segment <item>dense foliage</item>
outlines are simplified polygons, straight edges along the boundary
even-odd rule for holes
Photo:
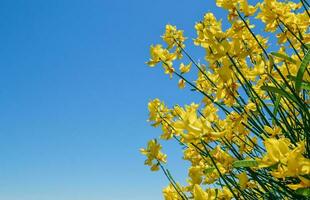
[[[222,30],[222,22],[211,13],[206,13],[201,21],[195,24],[197,36],[194,40],[194,44],[206,50],[205,62],[200,63],[195,61],[186,50],[184,32],[171,25],[166,25],[166,30],[162,37],[164,44],[151,45],[150,60],[146,63],[151,67],[161,64],[165,73],[179,78],[178,88],[190,87],[192,91],[200,93],[202,98],[198,102],[183,106],[177,105],[169,108],[159,98],[148,102],[149,120],[154,127],[160,127],[162,131],[160,138],[149,141],[146,148],[140,150],[148,159],[144,162],[154,171],[162,169],[170,183],[163,191],[165,200],[193,199],[197,200],[214,199],[300,199],[310,197],[310,123],[309,100],[310,78],[309,66],[310,54],[310,43],[309,26],[310,22],[309,3],[305,0],[297,2],[289,1],[265,0],[255,5],[249,5],[247,0],[216,0],[216,5],[228,11],[227,20],[230,26],[227,30]],[[165,166],[167,156],[161,152],[160,140],[175,140],[184,147],[183,159],[189,161],[187,185],[177,183]],[[249,20],[260,20],[265,26],[264,33],[258,34],[253,31],[254,26]],[[197,74],[197,80],[189,80],[188,73]],[[276,37],[269,39],[265,37],[266,33]],[[278,40],[272,42],[274,46],[270,48],[271,40]],[[274,48],[276,52],[268,52]]]

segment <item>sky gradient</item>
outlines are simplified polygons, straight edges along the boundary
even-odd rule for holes
[[[7,200],[134,200],[155,200],[162,199],[161,189],[169,183],[161,172],[153,173],[143,163],[145,158],[139,153],[139,148],[145,146],[148,140],[160,135],[160,130],[150,127],[147,121],[147,102],[157,97],[163,100],[169,105],[190,103],[198,99],[195,95],[189,95],[189,89],[177,90],[177,79],[170,80],[160,67],[149,68],[145,64],[149,57],[149,45],[161,42],[160,36],[164,30],[165,24],[170,23],[184,30],[190,44],[195,35],[194,24],[202,18],[205,12],[212,11],[220,18],[223,14],[213,1],[159,0],[112,1],[102,0],[56,0],[50,1],[28,0],[11,0],[0,2],[0,117],[0,199]],[[186,172],[180,160],[181,152],[178,145],[164,143],[164,151],[173,156],[168,157],[168,166],[181,183]],[[203,51],[192,50],[195,54],[194,58],[203,55]]]

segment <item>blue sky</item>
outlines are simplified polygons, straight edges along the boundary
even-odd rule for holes
[[[213,1],[199,0],[194,1],[178,0],[138,0],[134,1],[64,0],[43,1],[35,0],[0,1],[0,177],[0,200],[120,200],[124,199],[141,200],[156,200],[162,198],[161,191],[168,183],[162,173],[152,173],[143,163],[145,158],[137,151],[146,144],[147,140],[159,136],[160,130],[149,126],[147,122],[147,102],[151,99],[158,97],[171,105],[175,103],[183,104],[199,100],[196,96],[189,95],[190,90],[176,90],[177,80],[170,80],[160,67],[149,68],[145,64],[149,57],[149,46],[159,42],[166,23],[174,24],[184,30],[190,41],[195,36],[194,23],[202,19],[204,12],[213,11],[220,18],[223,14]],[[182,166],[180,149],[177,145],[164,143],[165,151],[175,156],[168,157],[168,166],[177,177],[182,177],[186,171]]]

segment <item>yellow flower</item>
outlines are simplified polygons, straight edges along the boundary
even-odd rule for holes
[[[274,177],[278,178],[293,177],[298,177],[301,175],[310,175],[310,159],[304,158],[303,154],[305,151],[305,146],[304,142],[300,142],[297,147],[293,148],[292,149],[290,141],[286,138],[277,139],[273,138],[265,139],[265,145],[267,152],[265,156],[261,159],[258,159],[260,163],[259,162],[259,167],[266,167],[275,166],[271,173]]]
[[[141,153],[147,157],[147,158],[145,161],[145,165],[146,165],[150,166],[152,171],[156,171],[159,170],[158,162],[166,162],[166,158],[167,156],[160,151],[162,147],[157,141],[157,140],[154,139],[149,141],[146,149],[142,148],[140,150]]]
[[[189,174],[188,172],[190,179],[191,177],[191,184],[195,185],[196,184],[200,184],[202,181],[203,171],[201,167],[197,166],[193,166],[189,168]]]
[[[278,136],[276,135],[281,135],[281,128],[277,126],[276,126],[273,128],[272,128],[268,126],[264,126],[264,130],[270,135],[273,137]]]
[[[148,121],[155,122],[151,125],[155,127],[156,127],[160,125],[160,124],[165,122],[164,119],[164,118],[167,120],[171,120],[173,116],[169,115],[170,110],[165,106],[164,102],[162,102],[157,98],[148,103],[149,117]]]
[[[193,193],[194,199],[195,200],[206,200],[210,199],[208,197],[208,193],[201,188],[197,183],[196,185],[194,185]]]
[[[226,30],[222,30],[222,20],[217,18],[211,13],[206,13],[201,21],[194,24],[197,36],[194,40],[194,44],[203,48],[206,53],[204,58],[207,64],[198,64],[199,68],[196,80],[191,80],[204,95],[203,105],[193,104],[182,107],[177,105],[170,109],[157,99],[149,103],[149,119],[153,126],[159,126],[162,131],[161,139],[169,139],[175,136],[185,148],[183,152],[183,159],[190,162],[187,178],[188,185],[182,189],[190,199],[199,200],[218,200],[234,199],[233,195],[226,185],[216,189],[221,180],[221,173],[225,177],[236,170],[233,164],[239,158],[246,159],[250,158],[258,161],[258,167],[251,167],[253,172],[237,172],[237,182],[232,183],[233,192],[240,198],[244,195],[253,195],[253,199],[260,198],[255,195],[265,190],[276,194],[281,190],[285,196],[285,185],[293,190],[310,187],[310,161],[307,157],[303,114],[299,104],[293,104],[289,99],[282,97],[279,102],[279,106],[284,112],[277,113],[278,122],[286,122],[283,130],[279,125],[275,126],[269,115],[261,117],[274,104],[273,97],[262,88],[262,86],[272,86],[277,87],[276,82],[291,93],[284,80],[285,76],[293,89],[301,61],[305,55],[307,48],[300,43],[310,44],[309,27],[310,23],[308,14],[304,9],[300,9],[302,4],[289,1],[277,0],[265,0],[255,5],[250,5],[248,0],[216,0],[217,5],[227,10],[230,26]],[[178,30],[176,26],[168,24],[162,37],[165,45],[151,45],[149,65],[161,64],[166,74],[171,76],[175,73],[174,61],[182,58],[185,38],[182,30]],[[265,25],[265,31],[274,32],[278,40],[279,54],[265,55],[265,50],[270,50],[271,41],[261,35],[253,35],[254,25],[250,23],[250,16],[254,15],[259,8],[258,17]],[[152,170],[158,170],[161,162],[166,162],[166,155],[162,153],[160,144],[155,140],[149,142],[146,149],[141,149],[141,153],[147,156],[145,164],[150,166]],[[163,190],[164,199],[169,200],[177,200],[181,199],[172,185]],[[179,73],[183,75],[191,71],[192,63],[182,61],[179,66]],[[301,102],[310,102],[305,88],[299,95]],[[252,173],[261,173],[265,174],[266,178],[261,179],[262,183],[256,182]],[[302,76],[303,88],[310,80],[310,76],[307,72]],[[178,81],[178,88],[184,88],[186,82],[183,78]],[[268,183],[267,176],[282,184],[276,185]],[[206,147],[213,160],[202,153],[200,148],[204,151]],[[245,21],[238,17],[237,10],[243,16]],[[216,171],[213,161],[220,172]],[[280,26],[284,31],[279,30]],[[205,147],[202,142],[206,143]]]
[[[208,104],[207,106],[206,104],[202,111],[203,114],[206,119],[211,122],[215,122],[218,121],[219,117],[217,113],[218,109],[218,108],[213,105],[215,104]]]
[[[222,200],[229,200],[233,198],[233,194],[231,192],[226,185],[225,187],[224,185],[223,190],[220,191],[217,199]]]
[[[168,49],[170,49],[175,46],[182,45],[186,38],[183,35],[183,31],[181,30],[177,30],[176,26],[173,26],[169,24],[167,25],[166,26],[166,30],[162,38],[167,44],[168,45]],[[175,43],[178,42],[178,44]]]
[[[198,104],[193,104],[185,106],[185,110],[179,107],[176,111],[180,119],[175,121],[171,124],[176,132],[181,133],[182,139],[183,142],[188,143],[199,141],[201,136],[210,133],[211,128],[210,126],[210,122],[206,121],[207,120],[202,117],[198,117],[197,114],[197,110],[199,106]]]
[[[301,179],[300,183],[296,184],[290,184],[287,186],[294,190],[296,190],[300,188],[309,188],[310,186],[310,180],[304,177],[300,176],[299,177],[300,181]]]
[[[161,62],[162,62],[163,66],[165,70],[165,73],[170,75],[170,77],[171,77],[174,71],[174,69],[172,65],[174,60],[177,59],[177,54],[173,53],[171,53],[166,49],[163,48],[162,45],[159,44],[154,46],[152,45],[150,48],[150,53],[151,57],[149,61],[147,63],[150,67],[154,67],[157,64]]]
[[[186,150],[184,150],[183,154],[183,158],[184,160],[188,160],[193,166],[199,165],[199,162],[200,164],[202,160],[203,160],[201,155],[198,153],[194,147],[189,146]]]
[[[245,107],[245,111],[248,112],[252,111],[256,111],[257,107],[256,109],[256,104],[252,102],[249,102]]]
[[[154,46],[152,45],[151,44],[150,51],[151,58],[150,60],[147,64],[152,67],[163,60],[169,60],[168,58],[172,59],[172,55],[169,54],[169,51],[163,48],[162,45],[158,44]]]
[[[296,177],[300,175],[305,175],[310,174],[310,159],[305,158],[302,154],[305,152],[305,142],[300,142],[297,147],[290,151],[287,155],[287,163],[278,170],[274,172],[273,171],[273,175],[279,178],[290,177]]]
[[[224,65],[224,66],[218,69],[217,73],[218,73],[220,78],[221,78],[223,82],[227,83],[229,80],[231,84],[231,80],[233,76],[233,72],[230,66],[226,65]]]
[[[264,141],[264,142],[267,152],[266,154],[260,161],[259,167],[267,167],[271,166],[280,162],[282,163],[286,163],[287,159],[287,154],[289,153],[290,149],[289,150],[290,142],[287,138],[276,139],[274,138],[269,138]]]
[[[221,7],[227,10],[230,10],[235,9],[236,3],[237,5],[238,0],[228,0],[230,1],[224,0],[216,0],[216,5],[219,7]]]
[[[242,12],[243,12],[245,16],[250,16],[254,14],[256,12],[257,8],[256,6],[249,5],[247,0],[216,0],[216,5],[219,7],[221,7],[229,11],[228,18],[230,20],[231,20],[238,16],[236,12],[237,8],[239,8],[241,13]]]
[[[191,68],[192,63],[191,61],[188,65],[184,65],[184,63],[182,63],[180,64],[180,68],[179,68],[182,74],[187,73],[189,72]]]
[[[235,159],[227,152],[223,150],[222,150],[220,145],[217,145],[211,152],[211,154],[213,158],[216,162],[218,166],[220,169],[221,173],[225,173],[230,171],[232,168],[232,164]]]
[[[242,172],[241,174],[237,175],[238,179],[239,179],[239,183],[240,187],[242,190],[246,188],[247,187],[248,179],[246,172]]]
[[[185,87],[185,81],[183,79],[179,79],[178,86],[181,90],[182,89]]]
[[[174,187],[170,184],[165,188],[163,190],[163,195],[165,200],[180,200],[182,199],[177,192]]]
[[[251,16],[256,12],[257,8],[255,5],[255,7],[251,5],[248,5],[248,1],[246,0],[239,0],[240,6],[240,11],[244,13],[245,16]]]

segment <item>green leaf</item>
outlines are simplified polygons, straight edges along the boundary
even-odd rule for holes
[[[302,84],[302,80],[304,73],[305,72],[307,67],[308,67],[310,60],[310,50],[308,50],[301,63],[299,69],[297,73],[295,84],[295,87],[298,93],[300,91]]]
[[[303,82],[301,86],[301,88],[308,90],[310,90],[310,83],[306,82]]]
[[[287,55],[276,52],[271,52],[271,56],[272,55],[276,57],[280,58],[292,63],[296,64],[297,62],[297,61],[288,56]]]
[[[273,112],[274,116],[276,116],[278,112],[280,104],[280,103],[282,96],[281,94],[277,94],[276,97],[276,99],[274,103],[274,108]],[[272,121],[273,125],[275,122],[275,118],[273,118]],[[285,86],[281,86],[285,88],[287,86],[283,85]]]
[[[237,168],[244,167],[254,167],[258,166],[258,162],[254,160],[237,160],[239,161],[234,161],[233,163],[233,167]]]
[[[292,81],[296,81],[296,76],[288,75],[287,78]]]
[[[273,112],[274,116],[276,116],[278,112],[279,107],[282,96],[283,95],[279,94],[276,96],[276,100],[274,104],[274,108]],[[275,119],[272,119],[273,123],[275,123]]]
[[[276,163],[268,167],[269,169],[274,170],[278,169],[279,165],[279,162]]]
[[[205,174],[212,173],[215,169],[215,167],[208,167],[210,168],[206,168],[204,171]]]
[[[302,175],[299,175],[305,178],[310,180],[310,174],[306,174]]]
[[[295,96],[292,96],[294,95],[288,93],[284,90],[271,86],[262,86],[261,89],[267,91],[278,94],[280,94],[280,95],[285,97],[297,103],[298,103],[298,101]]]
[[[295,191],[295,192],[300,195],[307,197],[310,197],[310,188],[300,188]]]
[[[310,90],[310,82],[304,81],[302,81],[301,89],[302,88],[308,90]],[[288,79],[296,82],[296,80],[297,80],[295,76],[289,75],[287,77]]]

